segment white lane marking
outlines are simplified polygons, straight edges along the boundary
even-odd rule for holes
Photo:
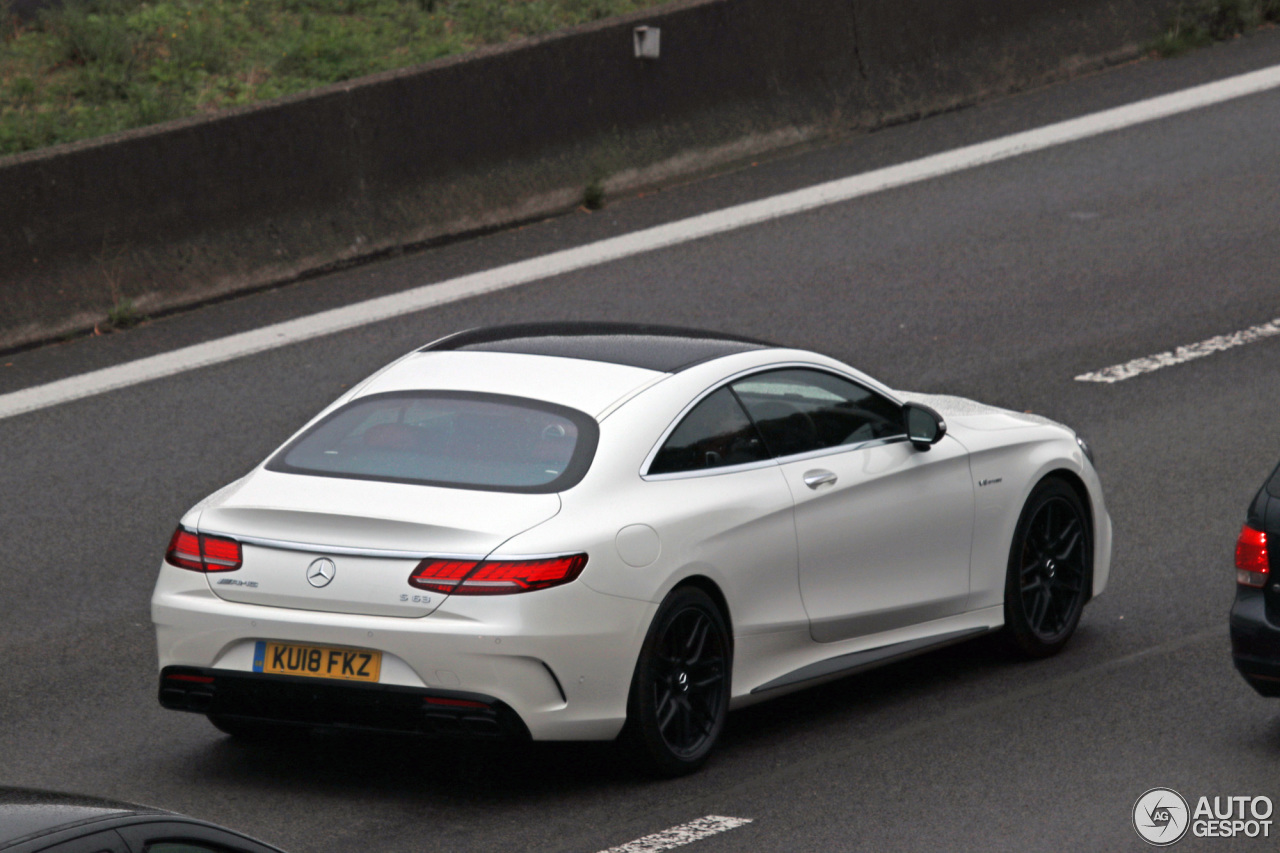
[[[643,837],[623,845],[610,848],[600,853],[652,853],[676,848],[693,842],[752,822],[750,819],[718,816],[709,816]]]
[[[978,144],[577,247],[289,321],[0,396],[0,419],[357,327],[764,222],[1083,139],[1279,87],[1280,65]]]
[[[1076,376],[1074,380],[1085,382],[1114,383],[1167,367],[1174,366],[1218,352],[1251,343],[1280,333],[1280,317],[1269,322],[1225,335],[1219,336],[1164,352]]]

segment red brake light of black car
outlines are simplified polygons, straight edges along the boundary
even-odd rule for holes
[[[1267,537],[1265,532],[1254,529],[1246,524],[1242,528],[1237,541],[1235,557],[1238,584],[1251,587],[1264,587],[1267,581],[1269,570],[1269,558],[1267,548]]]
[[[568,583],[576,579],[581,573],[587,562],[586,553],[539,559],[474,561],[428,558],[420,562],[409,578],[409,584],[416,588],[454,595],[498,595],[519,593],[543,589]]]
[[[180,568],[203,572],[235,571],[242,566],[242,553],[240,543],[230,539],[193,533],[180,527],[175,530],[166,552],[165,558],[167,562]]]

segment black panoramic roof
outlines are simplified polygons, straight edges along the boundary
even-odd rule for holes
[[[418,351],[487,351],[584,359],[630,366],[669,373],[673,373],[718,357],[776,346],[759,340],[725,333],[657,325],[595,322],[546,322],[518,324],[466,330],[435,341]]]
[[[93,797],[22,788],[0,788],[0,846],[62,827],[133,814],[168,814],[157,809]]]

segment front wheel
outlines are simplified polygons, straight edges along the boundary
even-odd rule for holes
[[[1075,631],[1088,594],[1092,576],[1092,537],[1087,515],[1076,492],[1060,479],[1046,479],[1037,485],[1027,500],[1014,532],[1007,572],[1004,607],[1006,635],[1016,650],[1029,657],[1040,658],[1055,654],[1062,649]]]
[[[646,768],[662,776],[680,776],[697,770],[705,761],[724,727],[729,701],[731,658],[730,641],[723,614],[707,594],[691,586],[674,590],[659,608],[641,649],[628,701],[628,723],[624,735]]]

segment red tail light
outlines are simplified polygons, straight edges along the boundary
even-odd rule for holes
[[[200,538],[204,562],[206,571],[234,571],[242,566],[242,556],[240,544],[234,540],[202,535]]]
[[[421,561],[409,578],[409,584],[417,588],[447,594],[452,593],[459,583],[477,567],[478,561],[461,561],[441,560],[428,558]]]
[[[175,530],[166,552],[165,559],[169,563],[180,568],[196,571],[207,572],[234,571],[242,567],[242,553],[240,544],[234,540],[194,533],[180,527]]]
[[[569,583],[579,576],[587,561],[586,553],[566,556],[528,560],[463,561],[428,558],[420,562],[409,578],[409,584],[417,588],[446,594],[463,595],[495,595],[521,593]]]
[[[1269,570],[1269,561],[1266,533],[1255,529],[1246,524],[1242,528],[1237,541],[1235,559],[1238,584],[1251,587],[1264,587],[1267,581]]]
[[[173,534],[166,553],[166,561],[177,567],[198,571],[204,570],[201,558],[198,536],[179,527]]]

